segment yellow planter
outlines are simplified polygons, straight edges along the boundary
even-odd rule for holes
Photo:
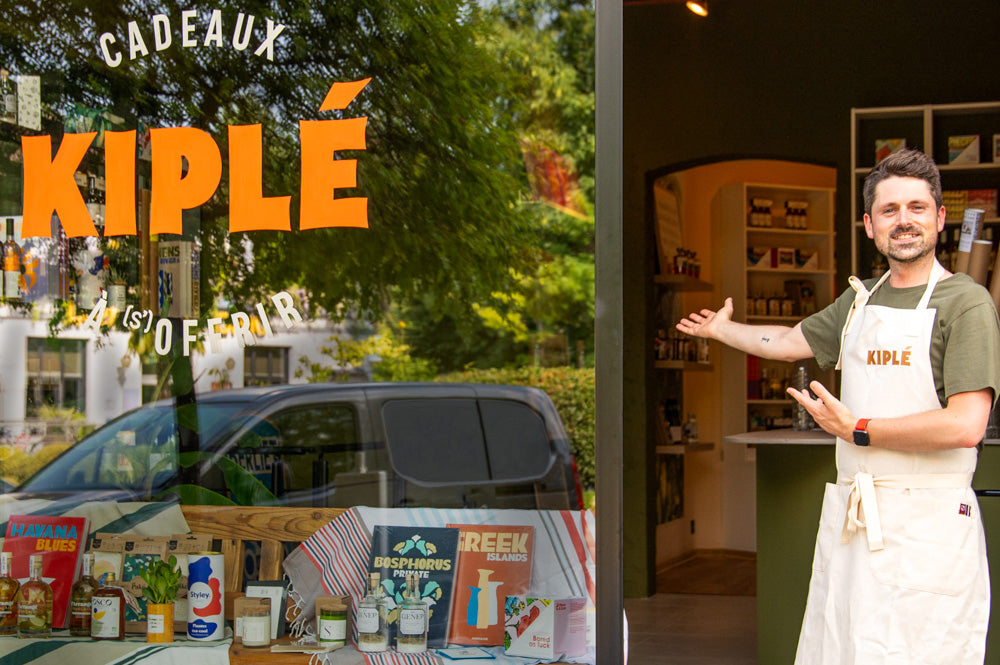
[[[174,603],[159,604],[147,603],[147,642],[159,643],[170,642],[174,641]]]

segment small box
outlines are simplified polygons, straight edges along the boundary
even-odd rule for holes
[[[819,255],[817,250],[813,249],[796,249],[795,266],[797,269],[810,270],[819,270]]]
[[[773,258],[773,248],[767,247],[753,246],[747,248],[747,267],[752,268],[770,268],[774,267]]]
[[[964,164],[978,164],[980,161],[980,141],[978,135],[958,135],[958,136],[948,136],[948,144],[949,154],[948,163],[957,165]]]
[[[787,269],[796,267],[796,248],[777,248],[777,259],[776,266],[779,268],[783,268]]]
[[[582,598],[556,599],[541,599],[524,596],[507,596],[505,606],[505,631],[504,642],[505,654],[543,659],[553,661],[565,656],[571,657],[583,654],[586,648],[586,600]]]
[[[875,139],[875,160],[876,164],[883,160],[891,154],[903,149],[906,147],[906,138],[891,138],[889,139]]]

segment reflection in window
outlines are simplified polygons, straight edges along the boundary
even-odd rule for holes
[[[86,345],[85,340],[52,339],[44,338],[27,338],[26,383],[26,417],[37,417],[43,407],[69,408],[81,412],[85,412],[85,378],[84,373],[85,361],[84,356]]]
[[[244,386],[280,385],[288,383],[287,361],[288,349],[284,347],[267,347],[256,346],[245,348],[244,357]]]

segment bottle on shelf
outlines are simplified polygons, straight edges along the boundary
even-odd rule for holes
[[[687,418],[682,427],[682,443],[689,444],[694,444],[698,443],[699,437],[699,428],[695,413],[688,413]]]
[[[32,554],[29,558],[29,579],[20,587],[17,598],[18,614],[18,637],[51,637],[52,625],[53,593],[51,587],[42,577],[42,554]]]
[[[406,590],[400,610],[397,640],[397,651],[401,653],[422,653],[427,649],[428,605],[422,601],[419,591],[419,576],[415,573],[407,573],[406,578]]]
[[[126,603],[123,590],[119,587],[112,584],[115,580],[115,575],[112,571],[104,576],[104,583],[93,592],[91,599],[91,619],[90,636],[96,640],[124,640],[125,632],[125,623]]]
[[[17,124],[17,100],[16,87],[14,83],[10,78],[9,72],[5,69],[0,69],[0,121]]]
[[[15,239],[13,218],[6,218],[5,226],[6,232],[6,238],[3,244],[3,295],[5,300],[11,301],[20,300],[20,286],[21,250]]]
[[[382,595],[379,573],[370,573],[367,593],[359,603],[356,617],[358,634],[357,650],[361,652],[376,652],[387,651],[388,645],[385,605]]]
[[[92,174],[88,174],[87,179],[88,187],[85,198],[86,206],[93,222],[98,229],[103,228],[104,224],[104,212],[105,208],[103,191],[99,190],[97,187],[96,177]]]
[[[17,635],[17,595],[20,585],[18,581],[12,575],[12,552],[0,552],[0,635]]]
[[[83,555],[82,572],[81,577],[73,584],[70,597],[69,631],[72,636],[91,636],[92,596],[99,587],[98,583],[92,576],[94,557],[93,553],[88,552]]]

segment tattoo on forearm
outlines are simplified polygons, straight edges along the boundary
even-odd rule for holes
[[[770,338],[766,337],[762,337],[761,339],[762,343],[768,343],[770,340]]]

